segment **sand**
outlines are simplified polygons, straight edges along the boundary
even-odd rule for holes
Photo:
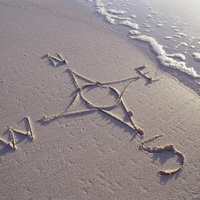
[[[1,46],[0,58],[1,62],[0,85],[0,113],[1,119],[0,138],[10,145],[0,142],[0,175],[1,185],[0,189],[1,199],[9,200],[44,199],[60,200],[97,199],[199,199],[200,178],[199,145],[200,140],[199,131],[199,97],[179,83],[175,79],[161,71],[155,66],[140,52],[135,49],[126,41],[107,27],[91,9],[73,0],[47,0],[23,0],[19,2],[0,0]],[[158,171],[175,169],[181,166],[182,159],[172,151],[168,151],[160,153],[150,153],[142,151],[141,142],[156,135],[163,135],[157,139],[144,145],[153,148],[172,144],[185,158],[182,170],[172,175],[160,175]],[[84,103],[79,95],[73,104],[73,100],[80,91],[77,86],[83,87],[89,83],[93,84],[92,88],[87,88],[83,91],[88,101],[97,106],[113,104],[120,94],[123,102],[109,110],[110,115]],[[51,116],[64,112],[69,107],[69,112],[78,112],[77,114],[60,117],[47,122],[39,121],[44,115]],[[54,67],[51,61],[46,55],[47,53],[58,58],[57,51],[67,60],[68,64],[58,61]],[[134,69],[143,65],[147,67],[141,73],[148,72],[147,76],[159,81],[150,83]],[[143,138],[135,131],[130,119],[132,119],[135,125],[144,131]],[[137,76],[141,77],[128,85],[129,81],[119,81]],[[69,68],[77,75],[75,82]],[[108,88],[101,88],[102,84]],[[114,88],[118,93],[109,88]],[[32,129],[33,139],[30,134]],[[79,113],[84,110],[88,112]],[[22,131],[24,134],[16,133]],[[103,84],[109,82],[116,83]]]

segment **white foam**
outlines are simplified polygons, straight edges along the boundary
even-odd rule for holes
[[[131,18],[126,18],[120,17],[116,15],[118,11],[116,10],[115,9],[115,14],[111,14],[106,10],[105,5],[101,0],[95,0],[96,11],[103,16],[105,16],[106,20],[111,24],[116,24],[116,23],[115,19],[124,20],[128,20]],[[122,14],[121,11],[120,12],[119,10],[120,14]]]
[[[158,15],[158,11],[154,10],[153,10],[149,13],[156,15]]]
[[[176,33],[182,37],[186,37],[187,35],[187,34],[179,32],[180,33]]]
[[[137,30],[130,30],[129,33],[133,35],[140,35],[141,33]]]
[[[196,52],[195,52],[191,55],[193,55],[195,60],[200,61],[200,53]]]
[[[196,81],[197,84],[200,85],[200,82]]]
[[[177,69],[190,75],[193,77],[200,77],[199,73],[198,75],[197,73],[194,69],[193,67],[187,67],[185,62],[179,62],[175,60],[172,58],[170,58],[164,55],[160,56],[158,56],[159,61],[160,59],[161,64],[167,67],[171,67],[172,68]]]
[[[181,36],[179,35],[174,35],[175,38],[181,38]]]
[[[195,71],[193,67],[187,67],[185,62],[181,61],[178,61],[173,58],[178,58],[182,60],[185,60],[185,56],[182,54],[167,54],[163,48],[163,46],[159,44],[158,43],[155,39],[149,36],[143,35],[139,35],[141,36],[130,36],[130,38],[134,39],[138,39],[138,40],[146,42],[150,44],[153,50],[157,55],[157,57],[161,63],[163,65],[167,67],[171,67],[172,68],[177,69],[190,75],[194,77],[200,77],[200,75]]]
[[[139,36],[130,36],[130,38],[135,39],[136,39],[147,42],[151,45],[155,53],[159,55],[166,54],[164,48],[163,50],[163,46],[157,43],[157,41],[153,38],[145,35],[141,35]]]
[[[142,24],[147,28],[151,28],[151,26],[149,24],[145,23]]]
[[[110,9],[109,8],[108,13],[119,15],[122,15],[128,12],[125,12],[127,11],[121,10]]]
[[[176,29],[176,25],[175,27],[174,25],[169,28],[171,29]]]
[[[175,35],[173,36],[177,38],[186,37],[187,35],[187,34],[179,32]]]
[[[136,15],[131,15],[131,16],[134,20],[136,17]]]
[[[187,47],[189,45],[185,42],[181,42],[179,46],[183,46]]]
[[[165,36],[165,39],[168,40],[172,39],[172,37],[170,36]]]
[[[184,55],[179,53],[174,53],[176,54],[167,54],[166,53],[167,57],[171,57],[178,58],[184,61],[185,60],[186,60],[185,56]]]
[[[162,24],[157,24],[157,27],[162,27],[164,25]]]
[[[119,22],[119,24],[127,26],[133,29],[138,30],[139,29],[139,25],[136,23],[132,22],[128,20],[124,20],[124,21]]]
[[[96,5],[97,9],[96,11],[100,14],[104,16],[105,16],[106,19],[109,23],[114,24],[115,24],[115,19],[113,19],[111,14],[110,14],[106,11],[105,6],[101,1],[102,0],[96,0],[95,7]]]

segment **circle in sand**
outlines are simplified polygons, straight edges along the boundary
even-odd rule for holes
[[[92,84],[91,85],[87,85],[82,88],[81,93],[82,98],[84,99],[87,104],[93,107],[98,108],[111,108],[117,105],[121,100],[120,96],[119,95],[113,88],[101,85],[95,84],[96,85]]]

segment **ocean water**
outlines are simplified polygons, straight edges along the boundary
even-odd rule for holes
[[[115,31],[122,35],[138,49],[144,53],[159,69],[170,74],[183,84],[193,90],[196,94],[200,95],[200,0],[118,0],[79,0],[92,8],[97,15],[108,25]]]

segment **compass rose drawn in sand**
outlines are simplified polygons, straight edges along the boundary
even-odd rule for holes
[[[42,122],[49,122],[53,120],[75,114],[88,113],[86,112],[98,111],[111,117],[135,131],[142,139],[144,135],[143,130],[137,126],[133,120],[133,112],[128,109],[122,97],[125,91],[132,82],[142,78],[146,80],[146,84],[152,83],[159,80],[154,80],[153,78],[148,76],[147,73],[141,72],[146,66],[142,66],[135,69],[139,76],[137,76],[117,81],[103,83],[96,81],[91,80],[76,72],[71,69],[68,69],[69,73],[71,76],[77,89],[76,94],[72,102],[67,109],[62,112],[52,115],[48,116],[44,116],[39,120]],[[180,171],[183,167],[185,159],[184,155],[180,151],[176,150],[173,144],[168,144],[164,146],[150,147],[146,147],[145,144],[163,136],[159,135],[147,139],[141,142],[141,149],[145,152],[150,153],[154,153],[171,152],[179,157],[181,160],[180,166],[178,168],[170,170],[160,170],[159,173],[161,175],[170,175]],[[58,58],[54,56],[47,54],[47,56],[55,67],[57,61],[68,65],[68,61],[65,59],[58,52]],[[125,110],[124,115],[128,116],[128,121],[122,120],[124,119],[113,114],[113,111],[119,108]],[[101,96],[101,92],[106,93],[108,96],[113,97],[110,103],[106,101],[102,101],[105,99]],[[117,87],[111,86],[114,84],[122,84],[123,86],[120,91]],[[91,96],[95,97],[94,93],[98,93],[97,97],[98,101],[94,98],[90,98],[90,95],[87,94],[92,94]],[[82,109],[76,109],[76,105],[81,105]]]

